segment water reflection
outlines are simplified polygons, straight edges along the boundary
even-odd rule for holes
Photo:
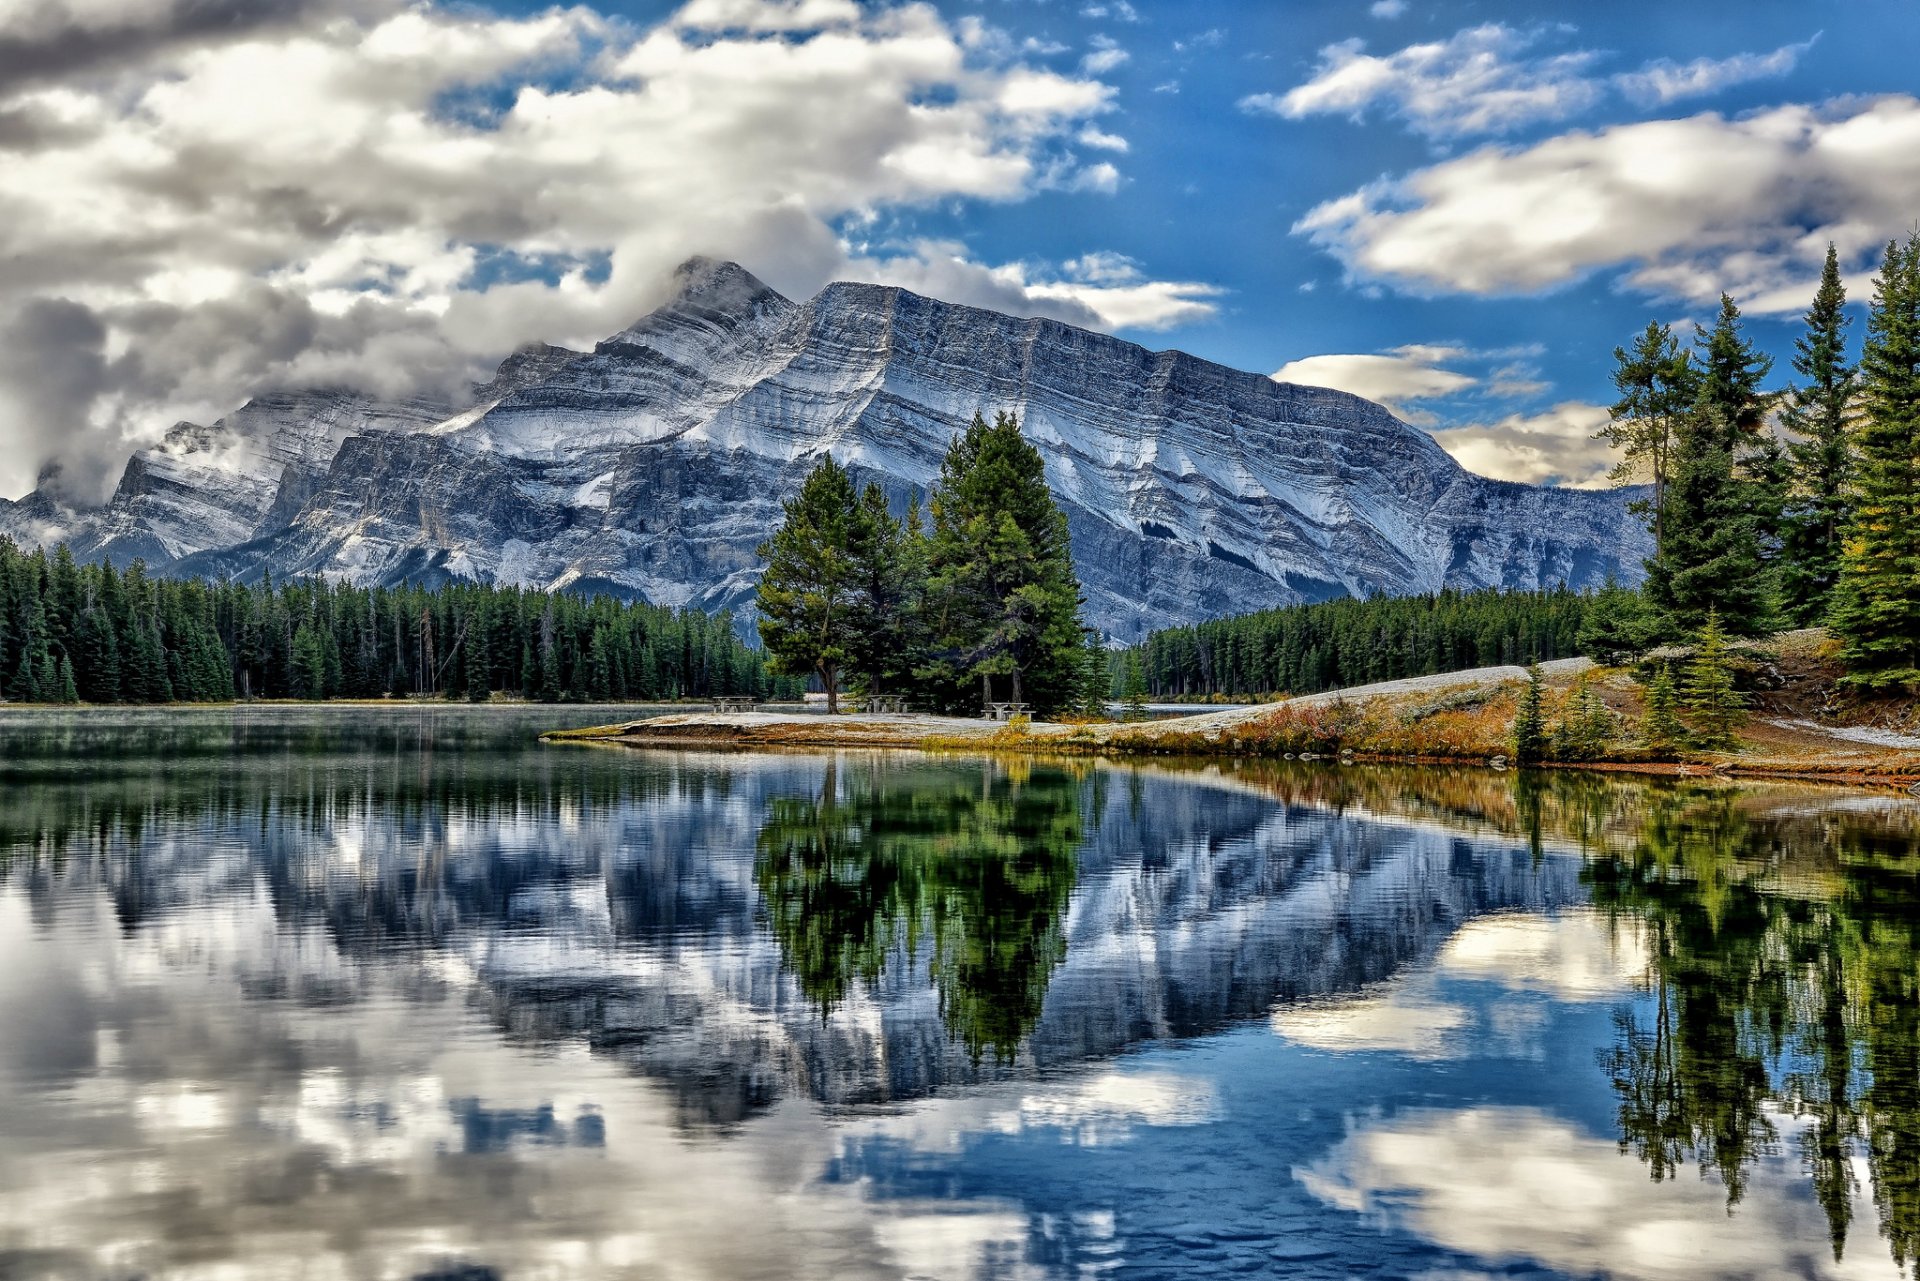
[[[549,710],[162,717],[0,719],[0,1262],[4,1277],[331,1276],[1047,1277],[1216,1271],[1461,1276],[1502,1269],[1649,1277],[1882,1275],[1914,1253],[1916,1212],[1915,811],[1843,793],[1276,763],[1142,771],[884,756],[711,756],[536,747],[527,733]]]
[[[1620,1012],[1617,1042],[1602,1059],[1618,1093],[1621,1141],[1646,1162],[1655,1180],[1671,1177],[1689,1157],[1721,1178],[1730,1207],[1741,1202],[1750,1168],[1778,1150],[1787,1118],[1795,1119],[1793,1145],[1825,1213],[1835,1260],[1843,1258],[1862,1165],[1892,1258],[1904,1266],[1920,1249],[1920,826],[1913,807],[1894,802],[1802,815],[1756,814],[1736,791],[1679,789],[1654,798],[1633,841],[1594,859],[1588,871],[1597,904],[1643,923],[1652,944],[1654,999],[1649,1008]]]
[[[844,782],[838,764],[828,766],[817,798],[774,797],[759,835],[755,879],[786,965],[804,993],[829,1013],[853,981],[876,984],[891,958],[911,964],[924,951],[937,988],[941,1017],[975,1062],[989,1048],[997,1060],[1008,1060],[1038,1021],[1050,976],[1066,955],[1064,914],[1077,874],[1086,773],[1053,768],[1017,771],[853,768]]]

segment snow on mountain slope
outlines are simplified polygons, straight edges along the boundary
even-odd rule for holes
[[[1092,622],[1124,639],[1166,624],[1339,594],[1596,583],[1609,572],[1635,579],[1647,538],[1620,495],[1511,485],[1467,474],[1427,435],[1359,397],[1274,380],[1046,320],[1016,318],[873,285],[835,283],[804,304],[785,299],[736,265],[697,259],[683,266],[671,301],[585,355],[544,348],[514,357],[466,410],[264,397],[228,420],[136,456],[90,547],[125,556],[130,548],[179,572],[339,574],[361,582],[474,579],[614,592],[706,608],[748,605],[758,572],[755,548],[779,521],[779,503],[827,450],[903,506],[932,483],[947,443],[975,412],[1013,411],[1047,458],[1049,480],[1067,512]],[[0,529],[27,518],[0,508]]]

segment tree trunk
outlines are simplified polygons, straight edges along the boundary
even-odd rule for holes
[[[1016,704],[1020,703],[1022,696],[1020,674],[1020,669],[1017,664],[1013,667],[1011,686],[1012,684],[1011,701]]]
[[[837,714],[839,709],[837,671],[834,665],[823,663],[818,668],[827,697],[829,715]]]

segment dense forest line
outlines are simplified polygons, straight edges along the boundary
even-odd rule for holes
[[[25,552],[0,537],[0,696],[30,703],[150,703],[222,701],[238,698],[368,698],[416,696],[485,700],[497,693],[543,701],[625,701],[731,694],[797,695],[801,682],[768,674],[762,656],[734,634],[731,617],[555,593],[457,583],[437,588],[365,588],[318,580],[252,585],[153,578],[137,562],[123,573],[106,564],[78,564],[65,547]]]
[[[1581,654],[1581,634],[1593,597],[1562,588],[1548,591],[1445,591],[1424,596],[1338,600],[1274,609],[1157,632],[1116,662],[1116,694],[1171,698],[1219,695],[1255,695],[1278,691],[1300,694],[1495,664],[1526,664]]]

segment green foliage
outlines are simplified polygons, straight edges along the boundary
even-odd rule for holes
[[[1552,755],[1555,760],[1576,762],[1602,759],[1617,735],[1617,721],[1591,684],[1583,682],[1574,691],[1552,738]]]
[[[1855,504],[1845,543],[1831,625],[1840,636],[1848,683],[1871,688],[1905,687],[1920,691],[1920,233],[1903,244],[1889,244],[1875,288],[1860,369],[1861,417],[1855,437],[1857,452]]]
[[[827,695],[829,712],[838,713],[841,672],[860,646],[858,593],[860,589],[852,545],[864,521],[850,475],[828,455],[807,476],[798,495],[784,503],[785,518],[780,529],[757,550],[767,564],[758,592],[759,633],[776,669],[790,675],[817,675]],[[884,536],[875,530],[871,542]]]
[[[1350,598],[1276,609],[1155,632],[1138,650],[1151,695],[1177,698],[1219,695],[1303,694],[1482,666],[1529,663],[1579,655],[1582,627],[1593,598],[1562,588],[1541,592],[1448,590],[1425,596]]]
[[[1782,423],[1796,437],[1788,448],[1795,477],[1791,503],[1784,517],[1782,535],[1782,600],[1789,620],[1804,627],[1824,622],[1839,575],[1844,533],[1851,519],[1852,450],[1849,435],[1858,373],[1846,358],[1846,331],[1851,322],[1835,247],[1830,243],[1818,292],[1804,319],[1804,332],[1796,339],[1793,367],[1801,380],[1790,389],[1781,414]]]
[[[1591,598],[1583,613],[1576,641],[1578,652],[1602,664],[1615,665],[1626,663],[1650,646],[1657,624],[1644,595],[1638,591],[1620,586],[1610,574],[1604,584]]]
[[[784,525],[759,551],[769,562],[759,591],[760,633],[779,671],[818,677],[836,711],[843,670],[865,693],[903,693],[939,711],[977,711],[982,700],[1027,701],[1041,714],[1103,708],[1107,683],[1105,657],[1079,619],[1080,592],[1071,561],[1067,525],[1046,484],[1042,455],[1022,437],[1016,419],[1000,413],[990,427],[980,415],[951,445],[931,498],[932,530],[924,533],[917,502],[903,521],[892,516],[884,491],[871,483],[857,499],[850,476],[829,457],[822,460],[787,507]]]
[[[1148,687],[1144,668],[1138,651],[1129,651],[1124,658],[1122,686],[1121,692],[1126,711],[1125,719],[1129,721],[1141,721],[1145,719]]]
[[[549,699],[622,700],[797,691],[797,685],[770,680],[759,656],[733,635],[731,619],[615,601],[457,583],[438,588],[360,588],[321,581],[250,585],[150,578],[138,561],[123,573],[106,564],[76,566],[65,550],[25,552],[0,538],[0,687],[9,698],[48,702],[133,703],[226,701],[235,698],[376,698],[391,693],[485,699],[493,689]]]
[[[1683,704],[1690,714],[1700,743],[1708,747],[1729,747],[1735,742],[1734,731],[1746,719],[1745,700],[1736,689],[1733,668],[1728,652],[1726,635],[1715,612],[1710,612],[1696,640],[1694,655],[1688,665],[1681,692]]]
[[[1674,426],[1671,475],[1663,500],[1655,556],[1648,564],[1647,592],[1669,636],[1696,631],[1712,611],[1737,635],[1756,635],[1771,626],[1774,595],[1766,562],[1783,497],[1784,469],[1762,437],[1766,416],[1775,398],[1761,388],[1772,362],[1742,332],[1739,308],[1723,293],[1717,323],[1698,339],[1694,402]]]
[[[1645,696],[1645,713],[1640,729],[1642,739],[1653,752],[1666,757],[1674,756],[1687,742],[1687,730],[1678,713],[1678,696],[1669,667],[1662,663],[1648,684]]]
[[[1542,674],[1538,665],[1528,667],[1528,683],[1520,696],[1512,731],[1515,760],[1523,764],[1537,763],[1546,757],[1548,745],[1544,700],[1544,684]]]
[[[979,414],[949,448],[931,499],[933,527],[928,550],[927,617],[931,653],[920,673],[931,700],[951,711],[996,698],[1030,702],[1041,715],[1080,704],[1085,682],[1079,585],[1073,571],[1066,518],[1052,499],[1041,453],[1022,437],[1017,420],[1001,412],[990,426]]]
[[[769,924],[802,991],[826,1012],[845,998],[854,982],[874,984],[889,967],[926,961],[939,995],[947,1031],[978,1061],[990,1050],[998,1061],[1008,1060],[1038,1020],[1049,978],[1065,955],[1064,913],[1077,875],[1076,852],[1082,839],[1082,783],[1070,772],[1041,768],[1019,778],[983,764],[976,778],[955,777],[952,771],[895,773],[872,763],[844,780],[831,765],[819,798],[776,798],[759,835],[755,879],[766,901]]]

